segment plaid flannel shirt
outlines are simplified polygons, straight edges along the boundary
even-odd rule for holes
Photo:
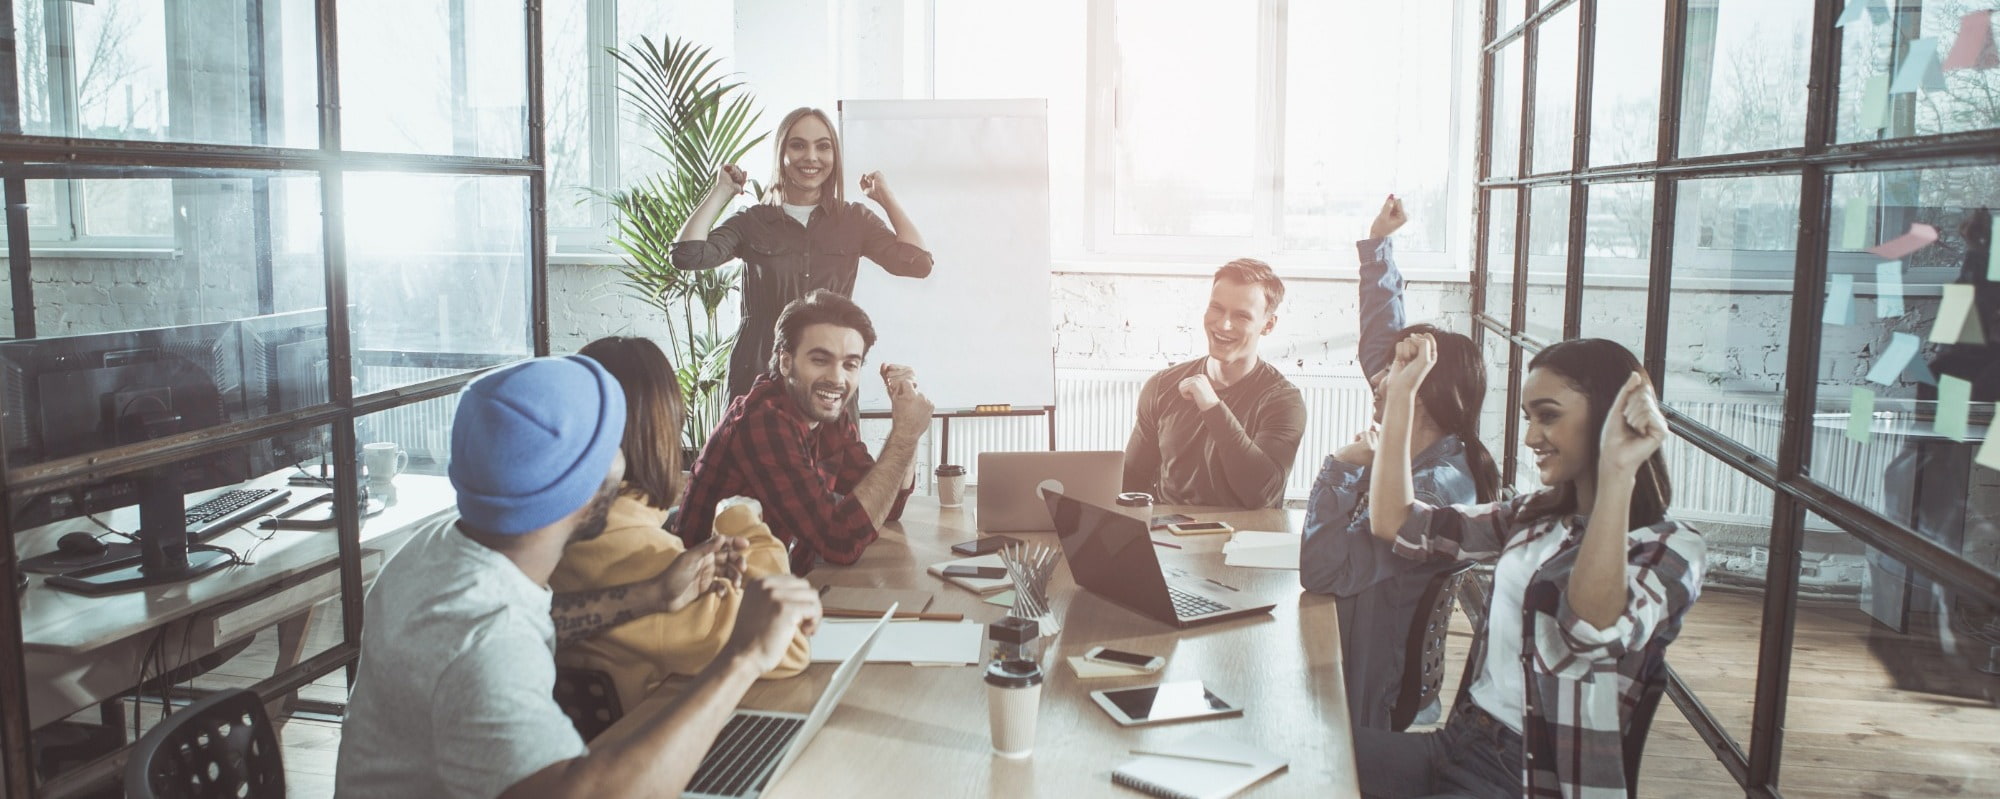
[[[1647,669],[1679,633],[1684,615],[1699,595],[1705,568],[1705,542],[1696,530],[1669,519],[1628,533],[1627,607],[1611,627],[1600,629],[1578,617],[1568,603],[1567,588],[1585,526],[1582,517],[1544,518],[1522,526],[1515,522],[1531,494],[1500,503],[1437,507],[1417,502],[1394,543],[1397,554],[1417,558],[1444,555],[1464,560],[1498,561],[1497,568],[1533,568],[1523,603],[1522,667],[1525,673],[1523,797],[1625,797],[1623,742],[1630,712],[1643,692]],[[1543,563],[1505,555],[1549,534],[1565,536],[1564,543]],[[1466,665],[1470,673],[1483,667],[1483,630]],[[1469,691],[1463,691],[1458,702],[1469,702]]]
[[[735,495],[759,499],[774,536],[788,545],[793,573],[803,575],[810,571],[818,556],[837,564],[853,564],[878,534],[874,524],[852,491],[875,464],[850,417],[812,427],[776,375],[759,375],[748,393],[734,401],[696,461],[675,532],[692,547],[709,537],[717,502]],[[901,501],[888,518],[900,516]]]

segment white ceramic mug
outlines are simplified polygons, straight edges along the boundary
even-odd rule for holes
[[[408,463],[408,454],[396,444],[391,442],[368,443],[362,447],[362,460],[370,482],[381,483],[388,483],[405,470]]]

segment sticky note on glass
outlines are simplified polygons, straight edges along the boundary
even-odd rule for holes
[[[1885,318],[1899,317],[1905,313],[1903,298],[1902,261],[1889,261],[1877,265],[1876,272],[1877,300],[1876,304],[1878,317]]]
[[[1886,74],[1877,74],[1869,77],[1864,85],[1862,103],[1858,120],[1862,128],[1871,132],[1877,131],[1887,126],[1887,111],[1890,86],[1890,76]],[[1862,245],[1856,244],[1849,249],[1857,249]]]
[[[1890,95],[1943,90],[1945,86],[1936,40],[1926,37],[1910,41],[1904,60],[1890,88]]]
[[[1938,433],[1954,441],[1963,441],[1967,438],[1971,390],[1971,382],[1949,375],[1941,375],[1938,384],[1938,401],[1934,427]]]
[[[1854,280],[1852,275],[1841,274],[1831,276],[1826,303],[1823,315],[1823,325],[1853,325],[1855,320],[1854,309]]]
[[[1874,4],[1880,0],[1848,0],[1842,14],[1836,21],[1836,26],[1844,26],[1862,20],[1870,6]]]
[[[2000,65],[2000,53],[1996,51],[1991,25],[1991,10],[1970,12],[1962,18],[1957,37],[1951,50],[1943,62],[1943,70],[1978,69],[1989,69]]]
[[[1994,435],[1990,426],[1988,435],[1975,457],[1975,462],[1990,469],[2000,471],[2000,442],[2000,435]],[[2000,404],[1996,404],[1996,418],[2000,418]]]
[[[1935,227],[1922,223],[1912,223],[1908,232],[1903,235],[1866,250],[1885,259],[1899,260],[1938,241],[1939,233]]]
[[[1870,207],[1868,202],[1858,199],[1846,201],[1844,209],[1842,235],[1842,249],[1853,251],[1866,247],[1868,219]]]
[[[1989,281],[2000,282],[2000,215],[1996,215],[1992,220],[1991,235],[1988,240],[1989,258],[1987,277]]]
[[[1942,286],[1942,295],[1937,318],[1929,338],[1930,342],[1945,344],[1983,344],[1986,339],[1984,330],[1975,305],[1975,287],[1970,284],[1955,283]]]
[[[1868,443],[1872,429],[1875,394],[1865,387],[1856,387],[1852,390],[1846,435],[1858,443]]]
[[[1893,385],[1918,352],[1920,341],[1916,336],[1896,331],[1893,336],[1890,344],[1884,349],[1867,375],[1868,381],[1887,386]]]

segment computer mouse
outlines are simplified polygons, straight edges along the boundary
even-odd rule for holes
[[[91,533],[83,532],[71,532],[59,537],[57,549],[67,555],[82,557],[97,557],[102,555],[108,550],[108,546]]]

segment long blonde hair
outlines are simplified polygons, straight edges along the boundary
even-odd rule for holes
[[[811,107],[800,107],[788,113],[779,124],[774,137],[775,146],[772,177],[764,200],[765,204],[783,204],[786,181],[784,171],[786,142],[792,129],[796,123],[808,116],[816,117],[827,129],[832,140],[834,151],[834,164],[826,183],[822,184],[819,205],[831,214],[844,200],[844,175],[845,157],[837,127],[824,111]]]

